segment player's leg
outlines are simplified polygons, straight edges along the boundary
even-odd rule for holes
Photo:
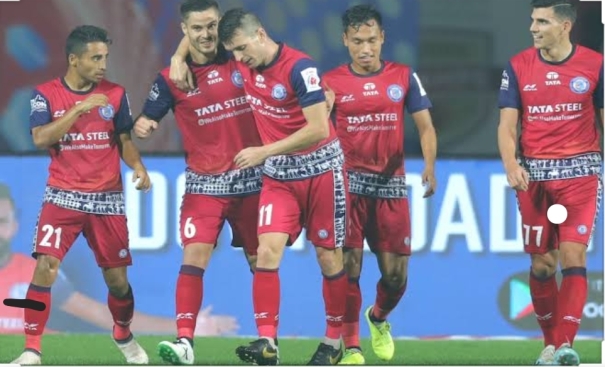
[[[41,311],[24,309],[24,321],[25,347],[22,355],[11,363],[17,364],[40,364],[41,348],[41,339],[50,314],[51,306],[51,288],[57,277],[62,260],[82,230],[85,219],[85,214],[51,205],[46,203],[41,208],[35,230],[32,254],[36,259],[36,267],[25,298],[44,303],[47,307]]]
[[[349,193],[347,196],[348,203],[347,210],[347,219],[348,217],[344,251],[344,267],[348,278],[346,294],[346,303],[345,312],[343,320],[343,339],[345,347],[344,355],[339,364],[346,365],[361,365],[365,364],[365,359],[362,353],[359,332],[359,323],[362,299],[359,281],[361,273],[363,256],[364,225],[367,220],[367,206],[368,200],[361,196]]]
[[[368,308],[365,314],[371,334],[372,347],[375,354],[381,359],[387,361],[392,359],[395,347],[390,331],[391,327],[386,318],[398,304],[406,291],[409,255],[411,255],[411,233],[408,198],[400,199],[378,199],[374,200],[373,220],[368,228],[368,241],[372,251],[376,254],[381,275],[376,287],[377,294],[374,305]]]
[[[107,305],[114,321],[112,336],[115,343],[126,359],[127,363],[136,364],[148,364],[148,355],[135,340],[130,328],[134,312],[134,300],[133,291],[127,276],[127,267],[133,263],[129,248],[127,221],[125,215],[101,215],[87,214],[87,221],[84,227],[84,234],[90,247],[94,254],[98,265],[102,270],[104,279],[108,289]]]
[[[341,361],[343,355],[342,342],[342,327],[346,306],[346,297],[348,280],[344,269],[343,252],[346,230],[346,180],[341,169],[327,172],[310,180],[310,196],[304,217],[307,230],[307,237],[315,246],[317,259],[323,275],[323,294],[326,317],[326,331],[324,339],[310,360],[309,365],[334,365]]]
[[[158,344],[158,352],[164,361],[174,364],[193,364],[195,359],[193,347],[195,331],[199,312],[202,306],[204,291],[204,281],[203,277],[224,222],[225,215],[231,199],[214,197],[205,195],[185,194],[181,207],[180,220],[180,234],[183,247],[183,259],[177,280],[175,297],[177,336],[175,341],[163,341]]]
[[[551,182],[549,188],[553,197],[553,201],[564,206],[568,212],[567,220],[559,225],[559,257],[563,276],[559,293],[558,306],[559,339],[555,356],[555,362],[561,365],[577,365],[581,362],[576,352],[572,349],[574,340],[578,331],[587,297],[588,287],[586,275],[586,250],[595,226],[602,195],[601,178],[597,176],[589,176],[581,178]]]
[[[259,243],[257,253],[256,269],[254,273],[253,284],[253,295],[254,315],[257,327],[259,338],[247,345],[238,347],[235,352],[242,361],[259,365],[275,365],[279,363],[279,352],[276,344],[277,332],[277,321],[279,317],[280,299],[280,282],[278,270],[286,245],[295,241],[301,231],[300,214],[300,208],[294,192],[296,184],[300,186],[300,182],[283,182],[264,176],[258,211],[258,230]]]
[[[232,243],[232,247],[242,248],[246,259],[250,268],[251,273],[254,274],[256,267],[258,244],[258,235],[257,231],[258,223],[258,211],[260,199],[260,194],[256,194],[233,200],[228,212],[227,219],[231,227],[233,236]]]
[[[557,344],[557,306],[559,291],[555,276],[557,265],[557,239],[554,225],[549,222],[546,214],[550,201],[545,190],[543,182],[531,182],[527,191],[517,191],[517,198],[522,220],[522,230],[524,245],[524,251],[531,256],[531,265],[529,277],[529,285],[532,302],[538,323],[542,331],[544,340],[544,347],[535,364],[542,365],[551,364],[554,360],[555,345]]]

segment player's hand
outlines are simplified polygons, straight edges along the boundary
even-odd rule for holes
[[[425,168],[425,169],[422,174],[422,182],[426,189],[425,194],[424,192],[423,198],[427,198],[433,195],[434,195],[436,188],[436,180],[433,168]]]
[[[325,83],[324,88],[328,115],[330,115],[332,111],[334,105],[335,99],[335,94],[333,90],[326,84]]]
[[[195,336],[215,336],[229,334],[234,335],[240,327],[235,317],[224,315],[211,315],[212,306],[208,306],[200,312],[197,318],[196,327],[194,332]]]
[[[171,62],[169,75],[169,79],[174,83],[176,87],[182,91],[188,92],[194,90],[195,86],[193,75],[190,69],[185,60],[181,58],[176,57],[172,57]]]
[[[93,108],[105,106],[109,103],[109,99],[106,95],[100,94],[92,94],[82,102],[76,105],[76,107],[80,113],[89,113]]]
[[[526,191],[529,186],[529,176],[526,170],[516,162],[515,162],[506,168],[507,178],[509,184],[513,189],[522,191]]]
[[[158,122],[150,119],[144,116],[140,116],[136,121],[133,129],[135,134],[139,138],[144,139],[149,137],[153,131],[158,128]]]
[[[146,169],[141,165],[134,169],[132,180],[133,183],[138,181],[136,188],[138,190],[143,190],[146,194],[151,188],[152,184]]]
[[[235,164],[238,168],[243,169],[252,167],[257,166],[261,164],[268,158],[265,147],[261,146],[259,147],[252,147],[246,148],[239,152],[234,159]]]

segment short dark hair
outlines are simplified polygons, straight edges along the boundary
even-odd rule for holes
[[[256,15],[242,8],[233,8],[224,13],[218,25],[218,36],[221,43],[230,43],[235,33],[239,30],[250,31],[254,31],[263,26],[262,24]]]
[[[368,25],[368,27],[373,19],[382,30],[382,14],[372,6],[367,4],[362,4],[351,7],[345,11],[342,17],[342,21],[343,31],[346,33],[349,27],[351,27],[357,31],[363,25]]]
[[[83,25],[77,27],[71,31],[67,38],[65,52],[68,59],[70,54],[74,54],[80,56],[86,51],[88,43],[101,42],[109,45],[113,42],[108,36],[108,34],[106,30],[102,28],[90,25]]]
[[[212,0],[186,0],[181,3],[180,8],[180,15],[183,20],[187,19],[190,13],[195,12],[202,12],[214,8],[220,13],[220,9],[219,5],[216,1]]]
[[[10,187],[6,184],[0,183],[0,200],[8,200],[11,204],[13,208],[15,208],[15,204],[14,199],[12,195]]]
[[[553,7],[554,14],[560,19],[568,20],[572,23],[575,23],[577,16],[577,8],[575,2],[572,0],[532,0],[531,3],[532,8],[548,8]]]

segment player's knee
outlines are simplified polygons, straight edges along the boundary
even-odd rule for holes
[[[46,255],[39,254],[37,257],[36,267],[34,273],[33,282],[37,285],[46,287],[50,287],[54,282],[58,274],[61,262],[60,260],[54,257]]]
[[[382,275],[381,280],[389,289],[401,289],[405,284],[407,280],[407,274],[401,270],[397,271],[393,270],[389,270]]]
[[[545,254],[532,254],[531,259],[531,270],[533,274],[539,277],[548,277],[555,273],[557,269],[557,257],[552,253],[550,252]]]
[[[205,269],[207,268],[214,246],[210,244],[195,243],[185,246],[183,253],[183,265],[190,265]]]
[[[568,242],[562,242],[559,247],[560,259],[562,268],[579,267],[586,267],[586,247],[584,244]]]
[[[108,268],[103,270],[104,279],[110,293],[117,296],[122,296],[127,293],[129,288],[129,284],[126,271],[126,267],[122,267],[118,268]]]
[[[324,275],[329,276],[335,275],[344,270],[344,264],[342,252],[342,248],[331,249],[316,247],[316,254],[317,260]]]
[[[351,249],[344,252],[344,266],[346,271],[349,278],[356,278],[360,277],[362,264],[363,251],[362,249]]]

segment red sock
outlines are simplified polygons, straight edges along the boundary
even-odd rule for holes
[[[347,283],[346,296],[346,302],[345,313],[343,319],[343,337],[345,345],[345,348],[360,348],[359,325],[359,319],[361,308],[362,297],[359,285],[359,278],[349,278]]]
[[[42,311],[38,311],[26,308],[24,311],[24,330],[26,338],[25,343],[25,349],[31,349],[41,353],[41,338],[43,334],[45,326],[49,318],[51,306],[51,287],[43,287],[32,284],[30,284],[25,298],[44,303],[47,307]]]
[[[325,307],[327,326],[325,336],[329,339],[340,339],[342,336],[342,332],[343,320],[346,308],[347,285],[348,281],[344,269],[338,273],[329,277],[324,275],[323,280],[323,296]]]
[[[203,297],[203,277],[205,269],[191,265],[181,265],[176,287],[176,314],[177,338],[187,338],[193,340],[195,331],[198,314],[201,308]]]
[[[563,277],[559,293],[558,304],[558,324],[559,338],[557,348],[564,343],[568,343],[572,346],[578,330],[583,313],[583,309],[587,299],[587,288],[586,267],[572,267],[562,270]]]
[[[372,319],[378,321],[384,321],[390,313],[397,305],[405,292],[407,287],[407,278],[405,281],[403,287],[396,289],[391,289],[380,279],[377,284],[377,291],[376,300],[372,310]]]
[[[117,341],[125,341],[131,337],[130,325],[133,319],[134,307],[134,298],[130,284],[127,293],[121,297],[116,297],[110,291],[108,294],[108,306],[114,322],[113,331],[113,338]]]
[[[557,335],[557,303],[559,291],[556,279],[554,274],[545,278],[539,278],[530,270],[529,285],[535,314],[544,336],[544,346],[552,345],[556,347],[557,343],[556,337]]]
[[[260,337],[266,337],[275,339],[277,336],[277,331],[276,329],[279,315],[280,301],[280,282],[278,269],[263,269],[257,268],[254,275],[253,286],[253,300],[254,314],[258,332]]]

